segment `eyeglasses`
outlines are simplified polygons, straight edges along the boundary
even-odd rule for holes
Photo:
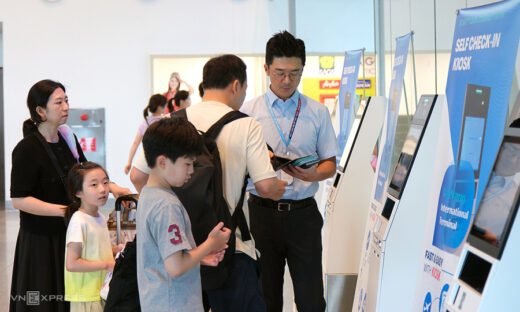
[[[289,77],[290,80],[293,81],[301,77],[302,73],[302,69],[296,69],[298,70],[294,70],[288,73],[283,72],[285,71],[278,70],[274,70],[271,74],[271,76],[277,79],[282,80],[286,78],[284,77]]]

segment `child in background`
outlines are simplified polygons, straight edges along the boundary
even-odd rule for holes
[[[190,106],[191,106],[191,101],[189,92],[184,90],[179,90],[181,91],[178,91],[174,98],[175,106],[175,110],[178,110],[186,108]]]
[[[203,311],[200,272],[199,264],[215,266],[223,259],[225,249],[231,233],[221,222],[210,232],[206,241],[197,247],[191,231],[190,220],[185,208],[170,187],[180,187],[189,180],[194,170],[193,165],[196,156],[200,154],[202,149],[202,140],[194,126],[185,119],[177,118],[164,118],[150,126],[143,137],[143,147],[147,163],[151,170],[147,184],[141,191],[137,213],[137,231],[139,235],[137,242],[137,269],[138,285],[141,308],[143,312],[150,311]]]
[[[148,126],[163,117],[160,115],[164,114],[166,106],[166,99],[163,95],[159,94],[154,94],[149,100],[149,104],[145,108],[143,112],[144,121],[141,122],[138,128],[138,132],[135,137],[134,141],[131,147],[129,156],[127,164],[124,170],[127,175],[131,168],[132,162],[138,147]],[[151,116],[147,116],[150,111]]]
[[[191,85],[189,85],[186,81],[182,80],[178,72],[174,72],[170,75],[170,79],[168,85],[168,91],[161,95],[165,96],[168,102],[174,98],[176,94],[180,89],[181,84],[184,84],[188,89],[188,91],[190,95],[194,93],[194,90]],[[166,109],[165,113],[169,113],[174,111],[175,110],[172,106],[168,106],[167,111]]]
[[[112,248],[104,215],[98,212],[98,208],[106,203],[109,192],[109,181],[106,171],[98,164],[91,162],[76,163],[69,172],[68,179],[69,192],[72,202],[66,209],[65,219],[68,224],[66,239],[65,268],[65,300],[71,302],[71,312],[86,311],[103,311],[103,303],[100,297],[100,291],[107,271],[112,271],[114,266],[114,254],[122,249],[122,245]]]

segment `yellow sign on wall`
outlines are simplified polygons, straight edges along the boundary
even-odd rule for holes
[[[340,78],[303,78],[302,83],[303,93],[317,101],[326,105],[335,99],[339,95],[340,82]],[[375,96],[376,92],[375,85],[375,77],[364,77],[366,79],[358,78],[356,92],[358,99],[363,97],[363,90],[366,97]]]

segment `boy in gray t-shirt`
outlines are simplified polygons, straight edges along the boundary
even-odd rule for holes
[[[216,266],[223,258],[225,249],[231,232],[220,223],[211,231],[206,241],[197,247],[193,238],[189,216],[170,186],[180,187],[189,180],[193,171],[194,158],[201,152],[202,142],[195,128],[188,121],[178,118],[167,118],[150,125],[143,138],[143,144],[146,160],[151,170],[148,182],[141,192],[137,214],[137,269],[139,295],[142,311],[203,311],[199,264]]]

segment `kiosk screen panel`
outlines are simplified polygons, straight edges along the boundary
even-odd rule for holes
[[[472,166],[475,176],[475,180],[479,178],[481,154],[483,146],[489,103],[490,93],[490,88],[485,86],[480,86],[471,84],[467,84],[464,106],[463,120],[461,128],[461,132],[459,140],[458,155],[458,162],[464,161],[467,162]]]
[[[504,246],[506,242],[510,227],[515,216],[518,204],[518,198],[520,163],[520,137],[505,136],[496,159],[495,163],[482,197],[468,238],[469,243],[499,260]]]
[[[389,187],[394,190],[398,193],[397,198],[400,198],[401,192],[404,187],[410,168],[412,164],[413,160],[421,134],[423,127],[422,125],[411,124],[399,158],[393,175],[390,183]]]
[[[491,268],[491,263],[470,252],[468,252],[464,261],[459,277],[460,280],[464,281],[467,285],[471,287],[480,293],[483,291],[488,276]]]
[[[435,100],[436,96],[437,95],[422,95],[416,108],[413,119],[412,123],[417,124],[424,124],[428,118],[431,110],[431,108]]]
[[[344,172],[349,158],[351,150],[354,144],[358,134],[358,131],[363,120],[366,109],[368,107],[370,98],[365,106],[363,101],[360,103],[357,114],[350,131],[339,163],[338,169],[340,172]]]

